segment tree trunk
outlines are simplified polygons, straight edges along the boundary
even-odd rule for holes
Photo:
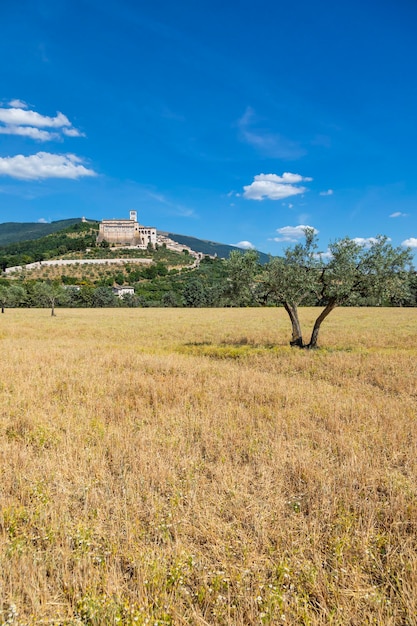
[[[331,312],[337,305],[337,300],[333,299],[329,301],[329,302],[318,317],[314,325],[310,341],[306,347],[309,349],[313,349],[317,347],[317,341],[321,324],[324,320]]]
[[[51,303],[51,316],[55,316],[55,304],[53,300]]]
[[[302,336],[301,326],[299,321],[298,314],[297,305],[291,305],[285,301],[284,307],[288,314],[290,318],[292,326],[292,339],[290,342],[291,347],[296,347],[303,348],[304,346]]]
[[[1,313],[3,313],[3,315],[5,311],[5,307],[2,303],[1,308]]]

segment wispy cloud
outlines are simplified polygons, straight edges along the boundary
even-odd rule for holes
[[[75,128],[64,113],[59,112],[53,117],[42,115],[33,110],[29,110],[26,104],[19,100],[13,100],[8,104],[13,105],[6,108],[0,106],[0,134],[16,135],[29,137],[38,141],[47,141],[59,139],[64,135],[74,137],[80,137],[85,135],[82,132]]]
[[[407,217],[407,214],[402,212],[396,211],[398,212],[394,212],[388,216],[391,218]]]
[[[13,99],[9,103],[8,102],[9,106],[18,108],[25,109],[29,108],[26,102],[23,101],[19,99]]]
[[[334,191],[331,189],[326,190],[328,191],[323,191],[318,194],[321,196],[330,196],[334,194]]]
[[[71,154],[63,154],[61,155],[44,152],[40,152],[29,156],[19,155],[12,157],[8,157],[0,158],[0,175],[3,175],[22,180],[36,180],[48,178],[59,178],[76,179],[87,176],[95,176],[96,174],[93,170],[89,169],[82,164],[83,160],[75,155]]]
[[[278,200],[304,193],[308,189],[298,183],[312,181],[312,178],[303,176],[296,174],[285,172],[281,176],[274,174],[260,174],[255,176],[253,181],[250,185],[244,186],[244,190],[243,197],[252,200],[263,200],[265,199]]]
[[[412,237],[403,241],[401,245],[407,247],[413,248],[417,248],[417,238],[413,237]]]
[[[272,240],[276,242],[297,242],[305,236],[305,229],[312,229],[316,235],[319,231],[315,228],[311,226],[305,225],[299,225],[297,226],[287,226],[277,229],[278,237],[274,237]]]
[[[147,189],[146,192],[149,197],[154,200],[170,208],[173,213],[181,217],[196,217],[195,211],[193,209],[177,203],[171,200],[162,194],[158,192]]]
[[[9,124],[5,126],[0,126],[0,134],[8,135],[12,135],[25,136],[40,141],[48,141],[56,139],[59,139],[60,135],[57,133],[48,131],[34,127],[28,126],[17,126]]]
[[[303,156],[307,153],[298,143],[291,140],[278,133],[271,132],[270,130],[260,127],[254,111],[251,107],[247,107],[246,111],[237,123],[239,134],[239,139],[243,142],[253,146],[262,156],[281,159],[294,160]]]

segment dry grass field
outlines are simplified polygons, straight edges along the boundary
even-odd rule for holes
[[[323,324],[319,350],[310,352],[289,348],[290,326],[283,309],[116,309],[58,310],[56,319],[46,310],[7,310],[0,320],[1,373],[0,382],[0,624],[111,625],[365,625],[417,625],[417,309],[338,309]],[[316,311],[304,309],[300,317],[308,324]]]

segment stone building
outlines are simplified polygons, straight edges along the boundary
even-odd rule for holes
[[[97,239],[97,244],[106,241],[111,244],[122,246],[133,246],[146,249],[149,244],[155,245],[157,241],[157,232],[155,227],[143,226],[137,222],[137,211],[130,211],[130,219],[119,219],[103,220],[99,226],[99,233]]]

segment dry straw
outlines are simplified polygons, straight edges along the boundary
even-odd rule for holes
[[[209,625],[293,624],[412,625],[417,623],[417,491],[416,472],[417,342],[415,309],[338,309],[325,324],[320,351],[290,350],[288,322],[282,309],[170,310],[166,309],[62,310],[52,319],[47,310],[7,310],[0,321],[2,365],[0,384],[1,498],[0,533],[0,624],[182,624]],[[302,310],[303,322],[310,323],[315,311]]]

